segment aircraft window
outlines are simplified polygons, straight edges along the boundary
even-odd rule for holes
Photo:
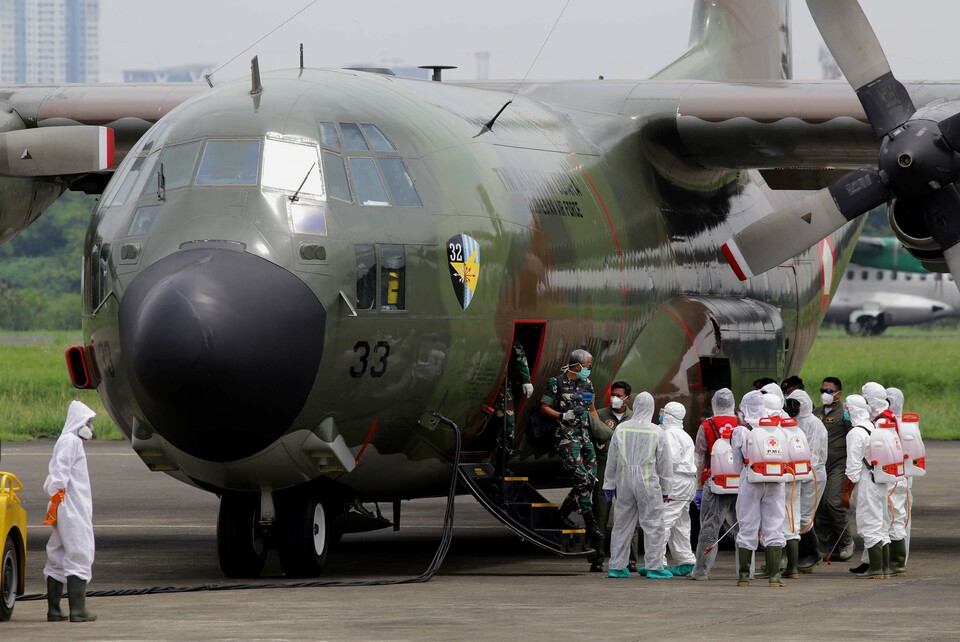
[[[341,123],[340,128],[343,135],[345,148],[350,151],[365,151],[369,149],[365,140],[357,124],[353,123]]]
[[[381,245],[381,262],[381,310],[405,310],[405,262],[404,247],[400,245]]]
[[[168,147],[163,151],[161,159],[165,183],[165,189],[169,190],[187,186],[192,178],[200,148],[201,141],[195,141],[187,144]]]
[[[377,264],[375,246],[371,245],[360,244],[355,246],[355,252],[357,267],[357,285],[356,308],[363,310],[375,309],[376,295]]]
[[[927,278],[926,274],[922,274],[919,276],[919,280],[922,281],[926,281],[927,279]]]
[[[377,126],[372,124],[361,124],[360,126],[370,145],[370,149],[377,151],[396,151],[396,149]]]
[[[323,171],[327,181],[327,188],[329,192],[329,196],[348,202],[353,201],[344,163],[342,156],[336,153],[326,150],[322,150],[323,166]]]
[[[390,204],[385,188],[372,158],[358,157],[350,157],[349,162],[357,194],[358,202],[363,205],[386,206]]]
[[[877,281],[878,280],[883,280],[883,271],[879,270],[878,270],[876,274]]]
[[[891,276],[891,280],[897,280],[898,276],[898,272],[896,271],[892,271]]]
[[[144,184],[147,178],[151,173],[152,168],[156,161],[158,155],[155,154],[149,157],[140,157],[135,160],[127,173],[123,178],[120,186],[115,192],[109,205],[123,205],[130,199],[131,195],[140,195]]]
[[[109,267],[111,247],[110,243],[95,243],[92,248],[87,267],[90,278],[89,283],[90,308],[94,312],[106,298],[109,292]]]
[[[869,275],[868,271],[867,270],[863,270],[861,274],[861,280],[867,280]]]
[[[329,122],[321,122],[319,124],[322,144],[333,148],[340,149],[341,146],[336,128],[334,124]]]
[[[261,141],[257,139],[223,140],[211,139],[206,142],[195,182],[198,185],[256,185],[258,178]]]
[[[291,216],[295,233],[300,234],[309,234],[326,235],[327,231],[324,206],[320,204],[297,202],[299,203],[290,203]]]
[[[323,179],[318,161],[317,149],[314,145],[310,145],[267,139],[264,144],[262,184],[264,188],[270,188],[288,191],[292,193],[299,191],[299,195],[312,195],[320,198],[324,197]]]
[[[138,208],[127,232],[127,236],[135,236],[146,235],[150,233],[153,227],[161,207],[160,205],[151,205]]]
[[[399,206],[423,206],[402,159],[398,158],[380,158],[379,161],[382,172],[393,196],[394,203]]]
[[[933,280],[936,281],[942,281],[942,277],[944,276],[940,273],[935,273],[933,276]]]
[[[850,280],[854,279],[854,271],[852,270],[848,270],[847,273],[847,279]]]
[[[909,273],[905,273],[904,277],[906,281],[908,281],[912,280],[912,274]]]
[[[947,274],[949,275],[946,275],[947,280],[952,282],[954,280],[952,274]]]

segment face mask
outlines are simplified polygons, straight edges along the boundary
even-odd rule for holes
[[[826,393],[821,393],[821,400],[824,405],[829,405],[835,402],[833,395]]]
[[[578,378],[582,380],[584,380],[588,378],[591,372],[589,368],[583,367],[580,371],[576,373]]]
[[[88,440],[93,437],[93,432],[91,427],[87,425],[83,425],[78,431],[78,435],[81,439]]]
[[[610,401],[611,409],[618,410],[622,408],[624,404],[623,399],[619,397],[613,396]]]

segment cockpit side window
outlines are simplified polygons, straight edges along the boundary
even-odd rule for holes
[[[363,157],[352,157],[348,160],[353,177],[359,203],[363,205],[386,206],[390,204],[389,199],[373,158]]]
[[[185,144],[167,147],[162,153],[160,160],[163,166],[163,172],[165,183],[165,189],[170,190],[188,186],[193,175],[199,153],[201,141],[194,141]]]
[[[357,282],[356,306],[358,310],[370,310],[375,308],[376,299],[377,265],[375,245],[370,244],[359,244],[354,246],[357,266]]]
[[[409,174],[402,159],[397,157],[384,157],[378,159],[381,169],[392,194],[394,203],[399,206],[423,206]]]
[[[381,245],[381,310],[405,310],[405,262],[404,245]]]
[[[264,188],[270,188],[320,198],[324,197],[324,185],[316,146],[277,140],[267,139],[264,144],[264,152],[262,184]]]
[[[206,141],[195,183],[199,185],[256,185],[258,181],[261,144],[260,139],[212,139]]]

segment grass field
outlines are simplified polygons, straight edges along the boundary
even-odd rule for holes
[[[936,327],[932,328],[892,328],[880,337],[862,338],[849,337],[840,329],[822,329],[801,374],[815,403],[823,376],[836,376],[843,381],[846,393],[858,392],[861,384],[872,380],[904,390],[907,411],[919,412],[924,436],[931,439],[960,439],[960,425],[953,411],[960,407],[960,327]],[[44,333],[47,342],[34,342],[36,335],[3,334],[0,340],[0,440],[28,440],[59,435],[70,399],[79,399],[98,412],[94,428],[98,439],[118,439],[122,437],[104,410],[95,392],[76,390],[70,385],[63,355],[67,347],[81,342],[75,333]]]

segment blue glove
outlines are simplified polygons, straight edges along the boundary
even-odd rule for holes
[[[701,505],[703,492],[702,487],[696,491],[695,496],[693,502],[699,511],[701,509]]]
[[[605,500],[609,503],[613,501],[616,496],[616,489],[604,489],[603,491]]]

